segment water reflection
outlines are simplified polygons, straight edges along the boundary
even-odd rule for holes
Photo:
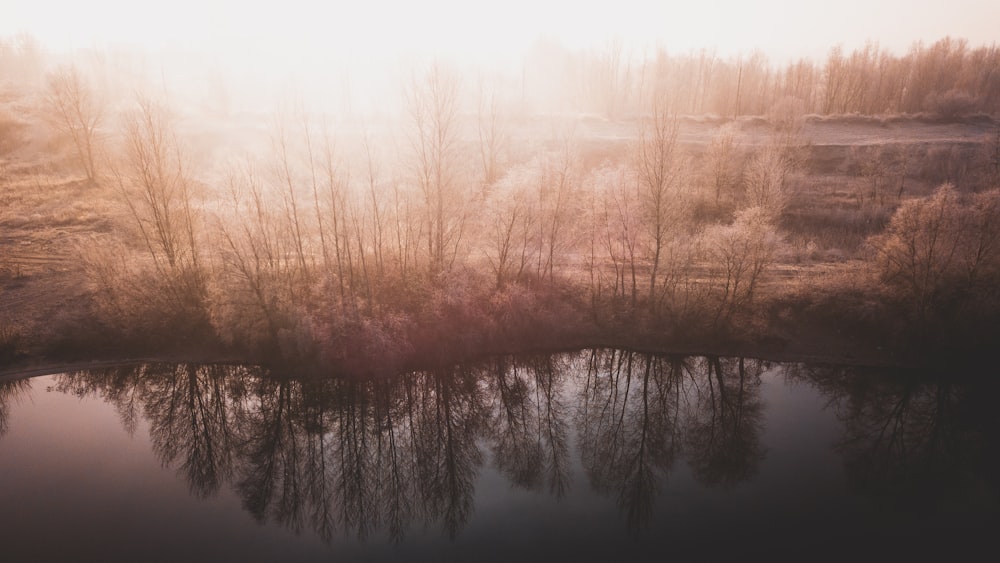
[[[125,428],[134,433],[142,419],[148,422],[153,451],[162,464],[175,469],[196,497],[209,497],[225,486],[237,492],[246,511],[260,522],[275,522],[296,532],[309,530],[328,541],[342,534],[364,539],[377,536],[400,543],[414,527],[435,527],[452,539],[461,533],[475,511],[475,483],[487,462],[514,488],[562,499],[576,486],[614,499],[627,529],[638,532],[649,526],[664,488],[683,463],[701,485],[727,491],[752,479],[766,459],[761,378],[770,363],[742,358],[659,356],[624,350],[590,350],[575,354],[506,357],[377,379],[289,377],[248,366],[152,364],[73,373],[59,377],[57,390],[79,396],[95,396],[114,404]],[[991,436],[975,431],[964,390],[948,385],[901,385],[879,378],[856,377],[845,370],[791,366],[786,373],[820,388],[846,429],[837,446],[843,454],[850,480],[861,494],[903,496],[931,480],[955,482],[953,474],[968,472],[970,455],[980,462],[992,454],[984,445]],[[0,434],[6,427],[6,404],[28,385],[24,382],[0,383]]]
[[[12,380],[0,380],[0,439],[8,431],[9,425],[9,417],[11,405],[16,402],[32,388],[29,379],[14,379]]]
[[[658,475],[666,475],[671,470],[676,453],[680,446],[678,427],[680,380],[681,366],[675,362],[627,351],[593,351],[590,356],[580,402],[578,423],[583,463],[592,486],[598,491],[614,494],[631,528],[640,527],[647,523],[655,498]]]
[[[842,367],[795,366],[790,375],[810,382],[821,390],[844,427],[844,436],[835,446],[843,456],[849,483],[860,494],[910,510],[935,510],[947,504],[980,503],[984,492],[996,491],[1000,474],[996,447],[996,418],[992,402],[996,384],[960,385],[949,380],[935,381],[866,376]]]
[[[570,467],[568,437],[568,408],[562,392],[571,368],[567,357],[546,355],[516,359],[504,357],[494,359],[489,367],[488,390],[495,404],[489,415],[493,456],[498,469],[514,485],[528,490],[541,491],[546,490],[558,498],[565,496],[570,484]]]
[[[752,477],[765,454],[760,444],[763,415],[762,403],[759,395],[760,377],[767,364],[758,360],[710,357],[704,359],[704,366],[701,371],[706,374],[703,380],[707,385],[696,394],[699,406],[691,411],[691,418],[687,426],[687,441],[690,461],[696,477],[706,485],[729,487]]]

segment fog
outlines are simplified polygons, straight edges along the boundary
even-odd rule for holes
[[[277,357],[382,373],[423,361],[535,346],[634,345],[763,349],[804,353],[833,339],[837,354],[893,364],[910,352],[961,354],[987,343],[999,303],[989,288],[1000,276],[1000,260],[988,251],[1000,242],[1000,123],[1000,47],[959,35],[900,47],[894,31],[849,46],[865,26],[847,26],[842,42],[799,41],[808,17],[836,23],[842,15],[771,3],[754,12],[720,3],[697,8],[625,3],[612,13],[545,3],[476,9],[456,3],[318,10],[294,1],[277,10],[212,2],[143,9],[113,2],[80,7],[19,8],[6,27],[27,26],[28,32],[0,37],[0,268],[5,304],[0,351],[10,359],[29,355],[27,342],[63,350],[189,351],[195,343],[244,358]],[[72,308],[48,296],[76,293]],[[941,236],[921,234],[932,216]],[[40,18],[43,8],[67,18]],[[45,322],[55,308],[60,323]]]
[[[615,8],[560,0],[536,2],[523,0],[491,5],[446,0],[412,3],[384,0],[354,4],[323,5],[297,0],[275,4],[236,2],[228,0],[180,1],[167,4],[103,0],[84,3],[45,0],[4,6],[0,20],[0,37],[26,33],[35,38],[46,52],[57,57],[131,59],[140,57],[148,80],[192,98],[218,95],[221,87],[234,111],[268,111],[293,99],[319,111],[392,112],[399,109],[400,83],[415,67],[442,60],[472,76],[501,76],[514,82],[543,47],[553,46],[571,53],[599,52],[615,43],[630,61],[653,57],[657,51],[679,54],[704,51],[724,59],[759,53],[780,65],[801,58],[823,58],[834,45],[851,51],[871,40],[898,55],[918,42],[931,43],[947,35],[964,37],[973,45],[995,41],[990,23],[1000,19],[1000,8],[993,2],[962,0],[945,5],[897,1],[872,3],[853,0],[832,5],[774,0],[750,3],[725,0],[691,3],[632,0],[615,3]]]
[[[978,444],[979,412],[995,391],[992,365],[1000,328],[1000,48],[985,25],[1000,21],[1000,4],[963,0],[935,7],[899,2],[805,5],[784,0],[690,3],[624,1],[612,7],[523,0],[481,7],[450,0],[317,7],[301,0],[268,5],[206,0],[154,5],[98,0],[84,4],[45,2],[0,7],[0,437],[19,439],[19,400],[56,392],[108,397],[130,436],[148,425],[153,453],[163,467],[180,462],[194,496],[209,497],[224,489],[258,521],[272,520],[298,533],[311,517],[322,540],[333,536],[332,494],[344,495],[344,531],[362,538],[382,528],[394,542],[410,524],[439,522],[448,541],[458,541],[476,506],[473,482],[493,451],[489,481],[562,498],[571,465],[603,498],[593,521],[603,529],[620,513],[630,534],[652,522],[658,487],[682,453],[690,457],[674,478],[718,488],[737,525],[769,492],[730,495],[767,471],[763,408],[774,399],[794,407],[771,426],[801,434],[792,458],[822,442],[801,423],[810,416],[788,386],[767,388],[770,362],[786,362],[789,379],[819,385],[805,402],[845,425],[846,471],[822,462],[853,489],[881,488],[947,474],[912,464],[905,452],[944,452],[953,412],[968,410],[973,440],[958,432],[956,443]],[[787,517],[804,531],[856,520],[808,493]],[[846,377],[842,366],[882,368],[930,386],[881,387],[878,379]],[[851,530],[889,540],[922,536],[908,515],[889,536],[880,517]],[[19,378],[83,366],[113,368],[21,385]],[[660,505],[694,523],[689,495],[668,493]],[[560,358],[571,358],[586,380],[559,390]],[[991,524],[976,501],[968,515],[970,536]],[[984,483],[954,456],[943,467]],[[970,467],[996,467],[974,447]],[[756,518],[766,530],[794,530],[775,520]],[[814,475],[803,465],[773,475]],[[800,540],[851,535],[785,534]],[[567,544],[537,527],[551,545]]]

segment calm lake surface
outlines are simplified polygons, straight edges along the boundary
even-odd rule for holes
[[[501,561],[706,560],[765,556],[785,560],[968,557],[982,547],[995,551],[1000,473],[995,396],[983,387],[923,382],[870,370],[764,362],[753,359],[657,356],[618,350],[587,350],[570,354],[509,357],[374,380],[285,376],[256,367],[213,365],[145,365],[0,382],[0,561],[383,561]]]

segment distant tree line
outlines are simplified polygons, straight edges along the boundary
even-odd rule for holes
[[[571,52],[552,44],[538,43],[526,59],[527,89],[532,89],[531,80],[543,82],[535,88],[555,97],[563,108],[572,103],[576,110],[616,118],[642,112],[641,101],[652,87],[670,90],[679,113],[694,115],[712,114],[724,117],[767,115],[787,100],[794,100],[804,112],[821,115],[850,114],[872,115],[927,112],[950,118],[971,113],[1000,114],[1000,45],[971,47],[965,39],[945,38],[931,44],[916,43],[905,54],[897,55],[873,42],[848,52],[838,45],[830,50],[825,60],[799,59],[782,65],[773,63],[760,51],[744,56],[723,58],[708,50],[673,54],[662,50],[638,59],[616,42],[599,51]]]

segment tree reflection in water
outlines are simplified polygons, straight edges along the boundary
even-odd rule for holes
[[[542,355],[524,358],[497,357],[488,366],[488,391],[494,401],[489,414],[494,458],[497,468],[513,485],[529,490],[547,490],[557,498],[562,498],[568,491],[570,468],[566,406],[562,391],[570,367],[567,356]]]
[[[697,388],[695,395],[698,406],[690,411],[686,434],[690,463],[697,479],[707,485],[728,487],[751,478],[764,455],[759,439],[762,428],[763,409],[759,394],[760,377],[767,365],[762,361],[730,358],[708,357],[700,359],[701,367],[694,372],[705,374]]]
[[[580,404],[578,423],[583,463],[594,490],[614,494],[631,530],[638,530],[648,525],[660,484],[664,482],[678,457],[685,454],[696,477],[708,485],[732,485],[750,477],[764,455],[759,443],[759,434],[762,429],[762,406],[759,396],[759,377],[765,365],[760,361],[739,359],[664,357],[619,350],[595,350],[590,353]]]
[[[576,462],[588,487],[615,500],[631,532],[649,526],[659,494],[678,463],[687,462],[695,479],[705,486],[728,488],[752,478],[766,454],[761,443],[764,413],[760,382],[768,363],[738,358],[659,356],[624,350],[600,349],[571,354],[496,357],[480,362],[375,379],[285,377],[261,368],[241,366],[152,364],[67,374],[58,379],[58,390],[79,396],[94,395],[114,404],[126,429],[133,433],[143,419],[147,421],[154,452],[165,466],[174,467],[196,496],[207,497],[227,484],[238,493],[246,510],[261,522],[273,521],[296,531],[311,530],[327,541],[344,534],[363,539],[378,535],[399,543],[414,526],[435,526],[454,539],[473,515],[476,482],[489,452],[493,466],[516,488],[561,498],[570,490]],[[841,444],[853,482],[866,494],[919,483],[944,471],[957,471],[961,455],[983,455],[982,436],[972,435],[957,417],[963,394],[948,386],[902,386],[872,381],[864,385],[838,371],[792,366],[791,377],[809,380],[828,395],[847,431]],[[5,428],[7,405],[27,383],[9,382],[0,385],[0,432]],[[911,475],[920,462],[933,469]]]
[[[629,351],[595,350],[590,353],[578,414],[578,425],[583,465],[594,489],[599,492],[614,494],[620,507],[625,513],[629,528],[635,530],[647,524],[655,499],[658,477],[669,473],[680,448],[679,410],[684,360],[656,357]]]
[[[980,383],[974,386],[958,384],[943,376],[919,382],[911,377],[889,378],[840,367],[811,367],[801,365],[789,370],[790,377],[809,381],[820,389],[844,425],[844,437],[835,445],[844,457],[845,468],[851,486],[864,496],[893,504],[903,504],[907,510],[933,510],[961,498],[973,504],[980,502],[984,490],[996,490],[999,483],[998,453],[993,443],[996,435],[995,408],[992,404],[994,382]]]
[[[0,380],[0,439],[9,430],[9,417],[11,404],[15,402],[23,395],[30,391],[31,387],[30,380],[26,379],[14,379],[10,380]]]

